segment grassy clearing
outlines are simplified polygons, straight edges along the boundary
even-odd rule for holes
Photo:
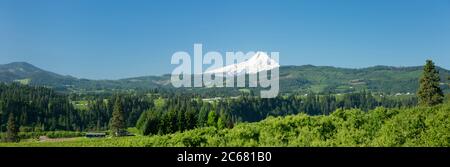
[[[27,79],[22,79],[16,80],[14,81],[24,85],[27,85],[31,83],[31,79],[29,78],[25,78]]]
[[[75,108],[81,110],[86,110],[90,107],[88,107],[89,103],[90,102],[86,100],[83,100],[79,101],[73,101],[71,102],[74,107]]]

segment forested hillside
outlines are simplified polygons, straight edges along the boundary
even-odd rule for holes
[[[136,126],[145,134],[167,134],[211,125],[230,128],[236,123],[243,122],[253,122],[262,120],[269,116],[282,116],[300,113],[315,115],[329,114],[336,109],[343,108],[360,108],[365,111],[380,106],[384,106],[389,108],[408,107],[417,105],[417,99],[413,96],[379,96],[365,91],[340,95],[326,94],[318,94],[281,96],[270,99],[264,99],[246,94],[233,98],[203,99],[197,96],[179,95],[167,96],[154,91],[139,94],[131,93],[88,95],[68,95],[56,92],[49,88],[28,86],[19,84],[0,84],[0,130],[5,132],[9,116],[11,112],[21,132],[32,132],[61,130],[68,131],[104,131],[109,129],[114,103],[118,100],[124,113],[125,126],[130,127]]]
[[[5,130],[7,120],[9,115],[12,113],[18,125],[20,125],[28,131],[59,130],[78,130],[81,120],[78,114],[66,96],[56,93],[50,89],[42,87],[32,87],[15,84],[8,84],[8,85],[0,83],[0,129]]]
[[[430,107],[416,107],[404,109],[388,109],[381,107],[365,112],[359,109],[337,110],[330,115],[310,116],[303,114],[281,117],[271,117],[257,123],[240,123],[231,129],[219,129],[215,127],[207,127],[173,134],[100,139],[89,139],[81,138],[72,141],[58,142],[24,142],[16,144],[7,143],[0,143],[0,146],[45,146],[56,147],[60,146],[71,147],[89,146],[124,147],[182,146],[194,147],[199,146],[243,146],[247,147],[262,146],[279,146],[283,147],[312,146],[380,146],[386,147],[391,146],[431,146],[435,147],[444,146],[450,146],[450,104],[448,100],[446,104]]]
[[[133,127],[132,133],[148,137],[136,137],[131,140],[145,140],[144,144],[159,146],[166,144],[170,146],[178,146],[182,144],[186,146],[378,146],[397,146],[448,145],[448,125],[449,101],[444,99],[440,74],[432,61],[428,60],[419,81],[420,85],[418,93],[392,94],[374,91],[368,91],[366,87],[347,93],[330,92],[317,94],[312,91],[307,93],[293,92],[273,98],[261,98],[252,91],[240,91],[239,96],[207,98],[200,94],[180,90],[175,92],[157,89],[134,91],[118,91],[99,93],[71,93],[56,91],[50,88],[29,85],[21,83],[0,84],[0,135],[2,141],[11,142],[39,140],[42,136],[63,137],[78,137],[90,132],[105,132],[114,137],[134,135],[126,131]],[[155,138],[165,138],[163,143],[153,143]],[[113,142],[123,142],[124,139],[118,138]],[[108,139],[100,141],[110,144]],[[384,71],[386,67],[377,67]],[[268,142],[276,139],[273,144]],[[178,141],[179,135],[183,138]]]
[[[112,104],[107,102],[120,98],[120,102],[122,103],[126,118],[129,126],[134,126],[141,113],[149,108],[153,103],[150,97],[146,97],[130,95],[115,96],[113,95],[106,97],[101,96],[100,98],[91,97],[92,100],[84,101],[83,108],[75,107],[74,102],[70,100],[68,95],[56,92],[52,89],[41,87],[35,87],[17,84],[4,84],[0,83],[0,132],[6,130],[6,126],[9,115],[12,113],[18,125],[20,125],[20,130],[28,132],[35,131],[75,130],[76,131],[99,130],[107,130],[112,111]]]
[[[364,90],[372,92],[380,92],[389,94],[404,93],[414,93],[418,86],[418,79],[423,67],[399,67],[379,66],[357,69],[322,66],[305,65],[301,66],[281,66],[279,76],[281,94],[298,93],[307,93],[311,92],[320,93],[346,93]],[[21,62],[0,65],[0,81],[5,82],[15,82],[32,85],[47,86],[59,91],[75,93],[93,93],[116,92],[120,91],[124,92],[131,91],[137,92],[156,88],[170,92],[179,92],[181,91],[193,94],[199,94],[205,97],[225,96],[236,96],[241,93],[240,88],[222,88],[218,89],[212,88],[198,88],[174,89],[171,84],[170,75],[154,76],[147,76],[114,80],[99,80],[81,79],[69,76],[60,75],[40,69],[30,64]],[[450,76],[450,71],[437,67],[440,74],[443,90],[446,92],[450,91],[449,82],[446,77]],[[255,90],[254,92],[260,92]]]
[[[379,66],[357,69],[342,68],[321,66],[304,65],[306,66],[286,66],[280,68],[280,86],[283,92],[291,92],[295,90],[302,90],[320,92],[336,92],[334,93],[351,92],[357,90],[365,89],[374,92],[381,92],[394,94],[397,93],[414,93],[418,87],[418,79],[422,71],[423,67],[401,67]],[[450,71],[437,67],[440,74],[441,82],[448,83],[447,77],[450,76]],[[441,86],[446,90],[449,89],[449,85],[442,84]]]
[[[213,100],[209,99],[189,98],[180,96],[169,98],[165,100],[159,99],[160,105],[150,109],[142,114],[136,125],[137,128],[141,130],[144,135],[153,134],[165,134],[208,126],[215,126],[219,128],[231,128],[235,123],[244,122],[254,122],[262,120],[270,116],[282,116],[303,113],[310,115],[327,115],[338,109],[360,108],[365,111],[372,109],[378,106],[384,106],[389,108],[408,107],[417,105],[417,100],[414,96],[398,97],[374,97],[371,93],[363,92],[341,95],[322,95],[310,94],[306,96],[293,95],[284,97],[279,97],[267,99],[245,95],[235,98],[231,98],[217,99]]]

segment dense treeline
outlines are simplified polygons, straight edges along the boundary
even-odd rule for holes
[[[174,97],[176,98],[165,99],[159,99],[155,101],[155,107],[143,113],[138,121],[136,125],[145,135],[152,134],[165,134],[192,129],[198,127],[211,126],[215,126],[223,128],[226,127],[232,127],[232,120],[228,114],[228,113],[221,111],[215,104],[204,102],[200,99],[194,99],[183,97]]]
[[[138,93],[129,92],[106,95],[69,95],[57,93],[50,89],[42,87],[33,87],[16,84],[0,84],[0,133],[2,140],[15,143],[25,136],[35,138],[43,132],[60,130],[75,131],[99,131],[110,130],[114,136],[127,136],[126,128],[136,126],[143,135],[161,135],[138,142],[150,146],[217,146],[380,146],[401,146],[405,145],[422,146],[449,146],[449,128],[449,100],[445,100],[440,86],[439,72],[435,68],[432,61],[427,61],[420,83],[420,87],[417,94],[419,99],[412,95],[402,96],[387,96],[364,91],[344,94],[293,94],[267,99],[262,99],[252,94],[251,90],[236,97],[204,99],[194,94],[165,93],[154,90]],[[79,136],[83,134],[79,132],[72,133],[64,131],[60,133],[46,134],[54,137],[69,136]],[[264,121],[252,124],[245,122]],[[419,103],[421,107],[414,107]],[[442,105],[444,100],[447,104]]]
[[[122,104],[127,126],[134,126],[142,112],[150,108],[153,104],[152,97],[132,95],[112,95],[107,98],[101,97],[86,97],[92,99],[87,101],[87,107],[83,109],[76,109],[70,101],[68,96],[43,87],[35,87],[16,84],[0,84],[0,132],[5,132],[9,115],[13,112],[15,124],[20,127],[20,132],[45,131],[55,131],[59,130],[72,131],[80,131],[107,130],[112,113],[113,104],[108,101],[114,101],[118,98]]]
[[[232,115],[233,122],[252,122],[261,120],[269,116],[281,116],[295,114],[302,112],[311,115],[326,115],[339,108],[343,109],[358,108],[366,111],[374,108],[378,106],[382,106],[390,108],[397,107],[409,107],[417,104],[417,99],[413,97],[397,98],[393,98],[381,97],[375,98],[370,92],[361,92],[346,94],[338,96],[339,95],[324,95],[310,94],[302,96],[295,95],[265,99],[258,98],[247,96],[242,96],[241,98],[228,100],[223,100],[218,103],[219,107]]]
[[[38,130],[44,131],[65,130],[80,130],[80,124],[81,120],[78,113],[70,102],[67,97],[54,92],[53,90],[42,87],[33,87],[16,84],[10,84],[8,85],[0,83],[0,130],[5,131],[7,119],[11,112],[13,113],[16,124],[19,125],[27,131]]]
[[[381,106],[390,108],[397,107],[409,107],[417,105],[417,100],[415,97],[403,98],[393,98],[381,97],[375,98],[370,92],[362,92],[358,93],[353,93],[340,96],[332,95],[319,95],[311,94],[304,96],[293,95],[285,97],[280,97],[265,99],[247,95],[244,95],[237,98],[215,99],[209,99],[189,98],[178,96],[164,100],[160,99],[159,105],[143,113],[135,126],[145,135],[154,134],[166,134],[200,127],[213,126],[220,129],[225,128],[231,128],[235,123],[242,122],[254,122],[262,120],[270,116],[282,116],[300,113],[305,113],[309,115],[327,115],[337,109],[343,109],[358,108],[367,111],[376,107]]]
[[[142,95],[139,96],[135,95],[131,95],[113,95],[109,97],[90,97],[91,100],[89,100],[86,109],[80,109],[79,113],[82,121],[80,125],[82,130],[105,130],[109,129],[110,120],[113,112],[114,104],[117,100],[119,101],[124,114],[125,123],[127,127],[134,127],[136,123],[142,112],[148,109],[153,106],[153,98]]]
[[[84,100],[86,103],[84,108],[75,108],[70,98],[75,97],[59,93],[47,88],[26,86],[17,84],[0,84],[0,130],[5,132],[9,114],[13,113],[15,122],[22,132],[67,130],[76,131],[108,131],[115,101],[119,101],[124,114],[125,126],[130,127],[136,126],[145,134],[165,134],[192,129],[197,127],[214,126],[220,128],[229,128],[238,122],[254,122],[264,119],[268,116],[282,116],[303,112],[311,115],[328,114],[339,108],[360,108],[364,110],[372,109],[378,106],[393,107],[412,106],[417,103],[415,98],[408,98],[404,99],[396,98],[374,97],[371,93],[365,92],[346,94],[341,96],[331,95],[317,95],[311,94],[307,96],[294,95],[269,99],[263,99],[246,94],[236,98],[229,98],[208,100],[184,95],[164,96],[154,91],[147,94],[126,94],[102,96],[86,95],[82,97],[76,97],[76,100]]]
[[[310,116],[305,114],[301,114],[282,117],[270,117],[262,121],[253,123],[238,123],[231,129],[219,129],[215,127],[207,127],[165,135],[144,136],[98,139],[83,139],[61,142],[25,142],[17,144],[0,144],[0,146],[17,146],[90,147],[94,146],[111,147],[196,147],[200,146],[205,147],[274,147],[296,147],[353,146],[396,147],[400,146],[417,147],[446,147],[450,146],[450,101],[445,104],[432,107],[417,107],[398,109],[389,109],[381,107],[366,112],[359,109],[338,110],[329,115]]]

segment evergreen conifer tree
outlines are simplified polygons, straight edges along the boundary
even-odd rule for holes
[[[426,106],[431,106],[439,104],[443,102],[443,93],[439,85],[440,80],[439,73],[436,69],[434,64],[431,60],[427,60],[423,70],[422,77],[421,75],[419,89],[417,93],[418,95],[418,99],[419,105]]]

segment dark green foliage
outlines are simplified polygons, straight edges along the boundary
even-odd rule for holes
[[[136,126],[144,135],[157,134],[164,134],[173,133],[179,131],[183,131],[193,129],[197,127],[212,126],[217,126],[218,117],[215,110],[218,110],[217,106],[212,103],[203,102],[201,99],[177,96],[165,100],[165,105],[157,107],[153,107],[147,111],[143,113],[137,122]],[[230,117],[226,116],[226,113],[223,113],[222,123],[223,128],[228,127],[232,127],[232,121]],[[209,112],[209,110],[213,110]]]
[[[87,109],[79,110],[79,115],[81,116],[82,122],[80,125],[84,131],[88,130],[95,131],[106,130],[110,128],[109,123],[113,110],[116,100],[119,96],[111,95],[104,96],[96,95],[86,95],[80,98],[83,100],[87,100],[88,102]],[[148,97],[144,95],[137,95],[121,94],[120,97],[120,101],[122,108],[127,128],[135,126],[143,111],[147,110],[153,106],[153,97]]]
[[[210,110],[209,105],[203,105],[200,109],[199,114],[198,112],[197,125],[195,126],[199,127],[203,127],[206,126],[207,122],[207,117],[209,112],[208,111]]]
[[[431,106],[435,105],[440,104],[443,102],[443,93],[440,87],[440,78],[439,73],[435,68],[434,64],[431,60],[427,60],[425,65],[423,71],[422,75],[420,79],[420,85],[419,89],[417,93],[419,98],[418,101],[420,105],[427,106]]]
[[[2,126],[3,128],[2,123],[3,125],[2,120],[3,116],[2,118],[3,112],[4,111],[1,111],[2,106],[1,108],[0,106],[0,133],[4,131],[3,130]],[[1,141],[1,137],[0,135],[0,139]]]
[[[226,126],[225,122],[223,120],[221,116],[220,118],[218,118],[217,124],[217,128],[220,129],[224,129]]]
[[[0,83],[0,109],[3,113],[0,120],[3,131],[6,122],[10,113],[14,112],[17,126],[32,127],[33,130],[49,131],[58,130],[80,130],[81,119],[77,111],[75,110],[67,97],[61,94],[57,93],[50,89],[41,87],[33,87],[14,84],[4,84]]]
[[[8,119],[7,126],[7,130],[4,141],[7,142],[18,142],[20,140],[18,134],[18,128],[15,121],[15,117],[14,117],[13,113],[10,113]]]
[[[217,125],[216,117],[217,118],[215,111],[210,111],[208,115],[207,124],[209,126],[216,127]]]
[[[302,92],[303,93],[309,92],[324,93],[330,92],[337,93],[347,93],[366,89],[372,92],[397,93],[400,92],[415,92],[419,85],[415,81],[419,78],[422,67],[399,67],[377,66],[359,69],[352,69],[322,66],[305,65],[301,66],[284,66],[280,67],[280,87],[282,93]],[[186,92],[192,94],[200,94],[205,97],[218,96],[236,96],[242,93],[236,88],[222,88],[218,89],[202,88],[197,88],[175,89],[168,84],[170,81],[170,75],[156,76],[148,76],[116,80],[98,80],[78,79],[74,77],[60,75],[37,68],[30,64],[21,62],[0,65],[0,81],[5,82],[17,82],[21,80],[26,80],[32,85],[48,86],[58,90],[69,92],[82,93],[94,92],[94,93],[106,91],[109,92],[115,92],[119,90],[125,92],[130,90],[138,92],[144,90],[159,88],[169,92]],[[450,73],[447,69],[438,68],[443,81]],[[444,84],[443,88],[448,92],[449,86]],[[257,89],[251,89],[258,93]]]
[[[67,141],[63,142],[25,142],[16,144],[12,143],[0,143],[0,146],[48,146],[59,147],[63,146],[80,147],[179,147],[272,147],[394,147],[450,147],[450,141],[450,100],[445,104],[429,107],[396,108],[392,109],[381,107],[366,112],[358,109],[339,109],[329,115],[311,116],[304,114],[293,115],[281,117],[270,117],[260,122],[248,123],[237,123],[233,129],[218,129],[214,127],[204,127],[173,134],[146,136]]]
[[[75,131],[102,131],[114,126],[112,122],[124,122],[114,125],[119,133],[127,127],[135,125],[144,135],[167,134],[208,126],[224,129],[233,128],[236,123],[260,121],[270,116],[283,116],[301,113],[305,113],[309,115],[327,115],[338,109],[359,108],[366,112],[378,106],[393,107],[408,107],[416,104],[416,100],[413,96],[406,98],[399,98],[392,96],[382,96],[364,91],[339,95],[308,93],[307,96],[295,94],[268,99],[262,99],[246,93],[237,98],[225,98],[212,100],[202,99],[197,96],[166,94],[155,92],[140,94],[131,93],[116,95],[101,94],[95,95],[70,95],[71,100],[85,101],[87,107],[75,108],[67,95],[55,92],[47,88],[26,86],[15,84],[0,84],[0,105],[2,129],[6,128],[7,119],[5,115],[14,111],[15,121],[22,131],[19,135],[27,133],[35,136],[42,131],[66,130]],[[321,133],[324,140],[334,134],[334,127],[327,122],[321,122],[324,128],[318,129]],[[186,144],[195,145],[196,141],[204,141],[199,139],[186,139]],[[256,133],[242,135],[252,138],[259,135]],[[121,115],[117,120],[111,119],[114,115]]]
[[[450,103],[433,107],[418,107],[399,109],[389,109],[381,107],[365,112],[358,109],[338,110],[327,116],[309,116],[304,114],[282,117],[270,117],[262,121],[254,123],[239,123],[234,128],[220,130],[213,127],[205,128],[201,128],[190,131],[163,136],[157,136],[146,138],[142,138],[141,141],[146,146],[184,146],[229,147],[271,147],[275,146],[280,147],[301,147],[348,146],[395,147],[399,146],[418,147],[446,147],[450,146],[450,119],[447,118],[450,116]],[[185,144],[194,142],[188,138],[194,137],[199,140],[194,140],[196,144]]]
[[[147,135],[152,134],[157,134],[159,132],[158,129],[160,125],[160,120],[158,120],[160,112],[151,111],[149,112],[145,112],[147,113],[146,116],[142,129],[144,130],[143,133],[143,134]]]
[[[85,105],[83,109],[74,108],[74,102],[70,101],[67,95],[53,91],[52,89],[15,84],[6,84],[0,83],[0,132],[6,131],[6,124],[9,114],[13,111],[16,118],[17,126],[23,131],[29,132],[50,131],[103,131],[109,129],[109,122],[112,116],[114,105],[111,101],[115,102],[117,97],[110,95],[103,96],[102,94],[96,95],[70,96],[71,99],[85,101]],[[124,113],[124,117],[127,127],[135,126],[138,119],[143,112],[153,106],[153,97],[147,97],[146,95],[128,94],[126,95],[121,95],[121,105]]]
[[[201,136],[185,136],[182,140],[183,145],[186,147],[200,147],[203,142],[204,144],[207,140],[207,139]]]
[[[140,94],[131,94],[110,95],[106,94],[90,95],[70,95],[70,99],[82,102],[85,106],[81,108],[73,108],[74,103],[69,100],[69,96],[55,92],[50,89],[41,87],[33,87],[15,84],[0,84],[0,100],[1,122],[0,129],[6,130],[7,116],[14,110],[17,125],[24,132],[57,131],[103,131],[108,130],[111,126],[114,108],[120,107],[122,112],[119,120],[123,120],[124,124],[120,124],[121,129],[128,127],[136,126],[145,134],[166,134],[193,129],[198,127],[213,126],[220,128],[232,128],[237,122],[254,122],[262,120],[269,116],[281,116],[295,114],[302,112],[312,115],[328,114],[338,108],[360,108],[366,111],[377,106],[394,107],[412,106],[416,104],[414,97],[404,99],[381,97],[376,98],[369,92],[352,93],[339,96],[326,94],[322,95],[309,93],[308,97],[294,94],[289,96],[281,96],[271,99],[263,99],[247,95],[243,95],[238,98],[226,98],[214,100],[204,100],[200,98],[186,95],[169,95],[152,92]],[[208,123],[208,116],[211,111],[216,115]],[[149,112],[154,113],[149,116]]]
[[[278,97],[270,99],[263,99],[245,95],[238,98],[233,98],[217,99],[212,101],[209,99],[204,100],[197,98],[193,98],[182,96],[177,96],[166,99],[163,105],[156,107],[152,107],[147,111],[143,113],[137,122],[136,126],[144,135],[167,134],[206,126],[215,127],[220,129],[231,128],[237,123],[242,122],[254,122],[262,120],[270,116],[283,116],[301,113],[305,113],[309,115],[327,115],[337,109],[343,109],[358,108],[367,111],[373,109],[378,106],[382,106],[390,108],[401,107],[409,107],[417,104],[416,99],[412,96],[400,98],[394,96],[388,97],[383,96],[375,98],[371,93],[363,91],[363,92],[340,95],[325,95],[309,94],[306,96],[293,95],[284,97]],[[330,129],[324,129],[325,132]]]
[[[125,131],[126,125],[124,114],[120,98],[116,98],[116,100],[114,104],[112,116],[111,121],[111,127],[110,129],[113,136],[123,136]]]

